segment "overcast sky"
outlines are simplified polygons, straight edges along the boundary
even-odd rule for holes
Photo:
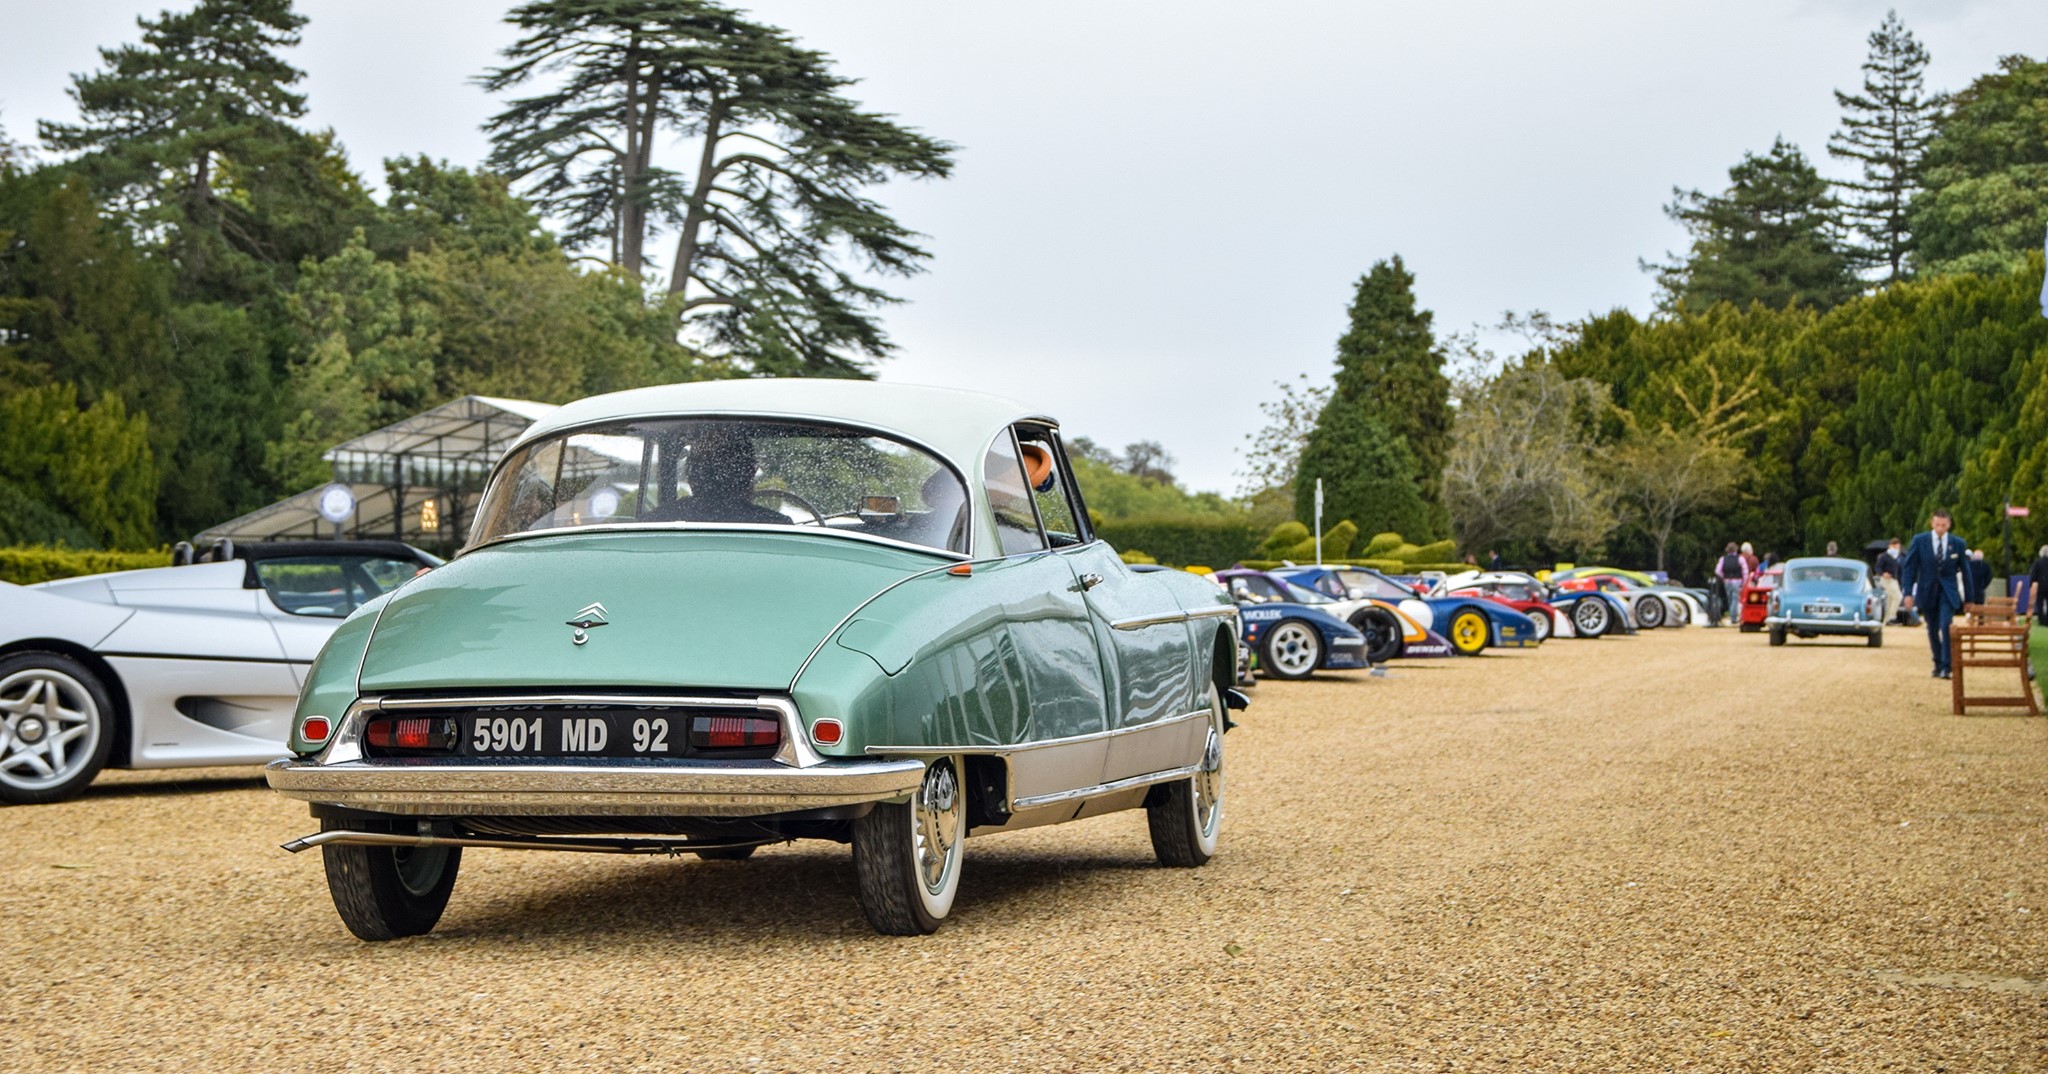
[[[1495,322],[1508,309],[1573,318],[1619,306],[1648,312],[1652,285],[1636,263],[1684,247],[1684,234],[1662,215],[1673,186],[1722,189],[1729,165],[1785,135],[1831,174],[1843,174],[1823,149],[1839,118],[1830,90],[1859,88],[1867,37],[1891,6],[1882,0],[1756,0],[1673,5],[1636,0],[1460,3],[1046,0],[1017,5],[936,0],[763,0],[739,5],[833,56],[865,104],[962,147],[952,180],[890,186],[883,196],[906,224],[929,235],[930,272],[893,288],[910,301],[884,315],[901,353],[881,367],[882,379],[977,388],[1023,398],[1106,445],[1161,440],[1192,488],[1234,491],[1244,437],[1261,427],[1258,403],[1299,372],[1326,379],[1355,280],[1377,259],[1400,253],[1442,332]],[[335,128],[359,170],[375,180],[383,158],[421,153],[473,165],[487,152],[478,125],[497,105],[469,82],[510,39],[500,1],[299,0],[310,21],[294,62],[306,71],[312,125]],[[0,0],[0,124],[26,142],[37,118],[76,118],[65,92],[71,74],[98,67],[96,47],[136,40],[135,18],[167,4]],[[1894,6],[1932,53],[1931,87],[1958,89],[2008,53],[2048,56],[2048,4],[2038,0],[1916,0]]]

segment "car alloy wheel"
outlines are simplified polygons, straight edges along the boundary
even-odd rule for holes
[[[1666,608],[1662,599],[1654,594],[1636,600],[1634,609],[1638,627],[1646,630],[1660,628],[1666,621]]]
[[[1349,623],[1366,636],[1366,658],[1370,664],[1382,664],[1400,656],[1404,648],[1401,626],[1392,613],[1383,608],[1371,607],[1358,612]]]
[[[879,804],[854,822],[853,853],[858,883],[857,895],[864,914],[876,931],[892,935],[920,935],[934,932],[949,914],[957,894],[966,830],[966,796],[957,759],[945,756],[929,763],[920,786],[908,802]]]
[[[1456,615],[1450,625],[1450,640],[1454,648],[1462,655],[1477,655],[1487,647],[1488,637],[1488,625],[1485,615],[1476,609],[1467,608]]]
[[[1533,624],[1532,634],[1538,642],[1545,642],[1550,639],[1553,627],[1548,613],[1540,610],[1532,610],[1528,615]]]
[[[1611,623],[1611,614],[1605,602],[1597,598],[1588,597],[1577,602],[1571,614],[1576,633],[1581,637],[1596,638],[1607,632]]]
[[[1196,867],[1204,864],[1215,854],[1224,806],[1224,738],[1227,714],[1221,694],[1212,684],[1207,732],[1199,769],[1189,778],[1158,786],[1151,792],[1146,804],[1148,826],[1156,857],[1162,865],[1172,867]]]
[[[24,804],[61,800],[81,792],[105,765],[111,745],[109,726],[111,702],[104,688],[86,667],[71,658],[55,653],[27,652],[0,659],[0,801]]]
[[[1309,677],[1320,663],[1322,655],[1322,641],[1315,629],[1298,620],[1284,620],[1270,628],[1264,641],[1264,664],[1267,671],[1279,679],[1296,680]]]

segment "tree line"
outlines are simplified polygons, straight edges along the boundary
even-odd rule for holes
[[[464,393],[554,401],[644,384],[745,375],[867,376],[892,349],[877,312],[894,300],[878,281],[919,272],[928,255],[872,194],[885,181],[948,175],[955,147],[860,106],[827,56],[730,8],[700,0],[537,0],[507,14],[522,35],[478,81],[501,98],[489,160],[474,168],[420,156],[383,162],[383,193],[374,196],[331,132],[307,129],[303,76],[285,57],[311,29],[289,0],[198,0],[189,9],[138,20],[139,41],[102,49],[99,69],[73,79],[77,121],[40,121],[38,147],[0,142],[0,542],[129,549],[174,540],[326,479],[320,453],[335,442]]]
[[[2048,539],[2048,327],[2042,306],[2044,234],[2048,234],[2048,64],[2015,54],[1952,96],[1925,89],[1926,51],[1893,12],[1871,36],[1861,91],[1836,93],[1842,122],[1827,149],[1850,173],[1830,180],[1785,139],[1732,165],[1724,191],[1676,190],[1666,213],[1688,230],[1689,248],[1643,268],[1657,278],[1657,309],[1644,318],[1622,309],[1561,323],[1542,313],[1505,319],[1529,344],[1504,360],[1461,336],[1440,337],[1414,297],[1414,278],[1397,255],[1377,263],[1359,280],[1331,382],[1286,385],[1246,458],[1250,503],[1291,499],[1295,519],[1309,521],[1316,478],[1326,488],[1325,524],[1349,518],[1366,533],[1393,530],[1423,541],[1450,535],[1469,551],[1497,551],[1516,563],[1611,559],[1699,574],[1728,539],[1784,554],[1817,553],[1831,540],[1848,549],[1917,528],[1936,505],[1955,508],[1959,528],[1981,542],[1995,538],[2008,502],[2040,508],[2014,529],[2026,549]]]

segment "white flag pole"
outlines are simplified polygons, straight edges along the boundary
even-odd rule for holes
[[[1322,545],[1322,518],[1324,506],[1324,497],[1323,480],[1319,477],[1316,482],[1315,497],[1315,538],[1316,564],[1319,568],[1323,564]]]

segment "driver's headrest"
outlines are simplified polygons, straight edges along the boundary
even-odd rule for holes
[[[1021,443],[1020,447],[1022,460],[1028,485],[1036,492],[1049,492],[1053,486],[1053,458],[1049,449],[1043,445],[1035,443]]]

